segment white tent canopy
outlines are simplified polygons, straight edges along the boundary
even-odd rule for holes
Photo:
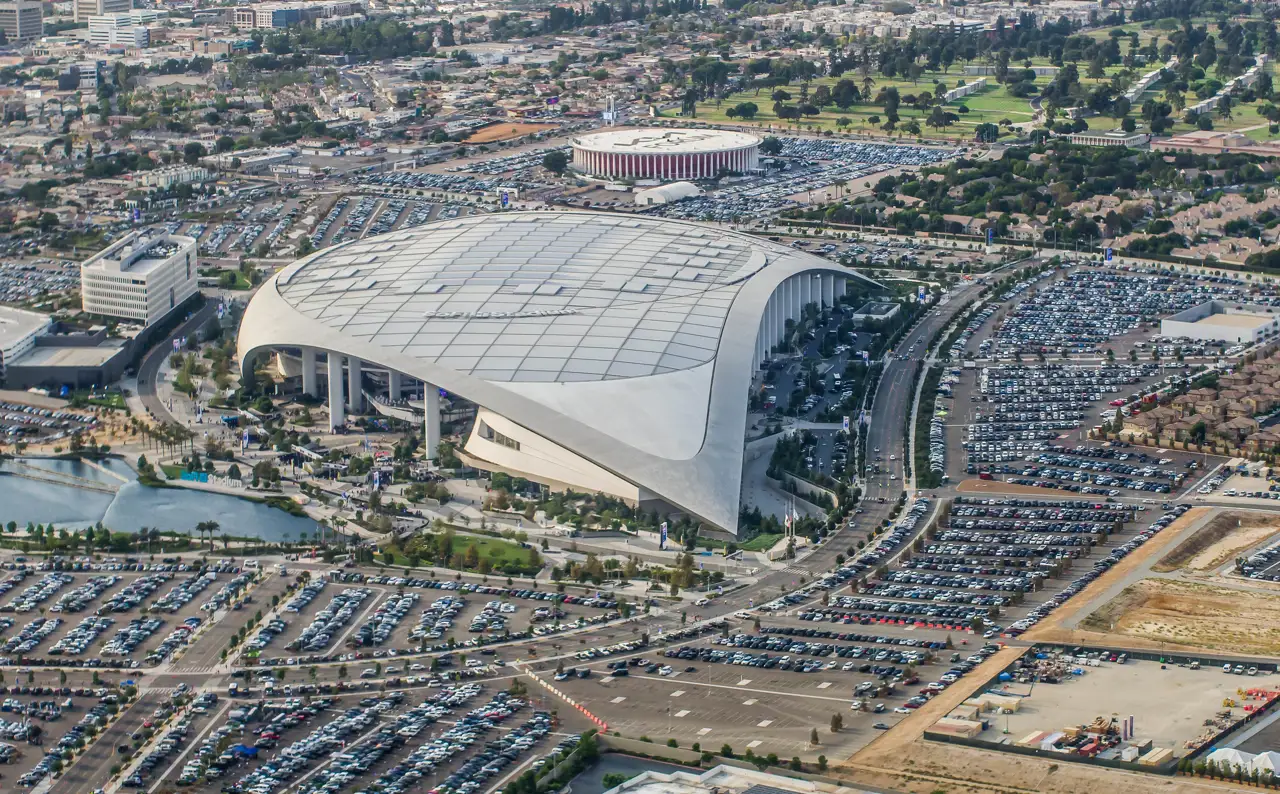
[[[1221,748],[1212,752],[1207,756],[1206,760],[1214,762],[1219,767],[1250,769],[1255,755],[1232,748]]]
[[[1255,755],[1251,764],[1251,769],[1260,772],[1269,771],[1280,777],[1280,752],[1271,751],[1267,751]]]

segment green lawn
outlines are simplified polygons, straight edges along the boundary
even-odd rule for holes
[[[91,392],[87,390],[79,390],[71,394],[71,399],[77,401],[82,400],[89,405],[98,406],[116,410],[124,410],[126,406],[124,395],[118,391],[100,392]]]
[[[761,534],[741,544],[740,549],[751,552],[766,551],[778,542],[784,536],[780,534]]]
[[[465,554],[470,546],[475,545],[480,558],[490,560],[494,568],[498,569],[509,563],[517,565],[526,565],[529,560],[529,550],[523,548],[517,543],[495,538],[465,535],[456,535],[454,543],[454,550]]]

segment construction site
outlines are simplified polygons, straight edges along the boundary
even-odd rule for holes
[[[1257,686],[1264,680],[1249,677],[1267,673],[1251,667],[1235,675],[1235,667],[1185,660],[1180,663],[1136,660],[1118,652],[1038,647],[1022,656],[987,686],[928,728],[926,739],[972,745],[976,742],[1017,753],[1082,761],[1094,760],[1150,772],[1171,773],[1183,758],[1213,744],[1280,696],[1280,688]]]

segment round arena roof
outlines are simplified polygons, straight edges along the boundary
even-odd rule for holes
[[[707,129],[632,129],[594,133],[573,138],[571,142],[575,148],[594,152],[634,154],[688,154],[726,151],[756,146],[760,143],[759,137],[744,133]]]

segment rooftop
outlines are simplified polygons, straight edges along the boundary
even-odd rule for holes
[[[120,352],[123,345],[124,339],[110,339],[102,344],[93,346],[73,347],[35,347],[27,355],[12,363],[26,367],[95,367],[104,364]]]
[[[83,263],[82,268],[109,271],[126,271],[132,274],[145,274],[156,268],[187,247],[193,247],[197,244],[194,238],[165,234],[150,237],[143,232],[134,232],[90,258]]]
[[[1212,325],[1235,328],[1244,328],[1249,329],[1258,328],[1272,322],[1275,318],[1274,316],[1258,314],[1224,313],[1207,315],[1196,323],[1200,325]]]
[[[877,302],[873,301],[863,305],[854,313],[860,315],[879,316],[891,313],[898,305],[891,302]]]
[[[768,263],[788,255],[790,249],[692,224],[643,218],[580,213],[510,214],[471,217],[421,226],[328,249],[284,272],[276,284],[282,298],[294,308],[355,340],[376,341],[379,346],[493,381],[560,382],[632,378],[690,369],[714,359],[729,308],[742,285]]]
[[[664,154],[681,154],[713,152],[742,148],[760,144],[760,138],[750,134],[710,129],[675,129],[671,130],[633,129],[601,132],[574,137],[571,141],[574,147],[598,152]]]
[[[51,322],[49,317],[43,314],[4,306],[0,306],[0,351],[9,350],[19,341],[31,334],[49,326]]]

